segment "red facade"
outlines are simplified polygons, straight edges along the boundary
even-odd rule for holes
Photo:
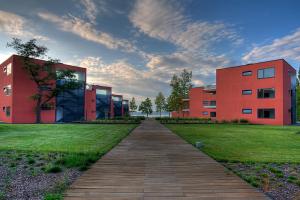
[[[285,125],[295,123],[296,117],[296,99],[295,92],[296,78],[295,80],[296,73],[295,69],[288,64],[284,59],[277,60],[227,68],[217,69],[216,76],[217,76],[215,93],[213,89],[197,88],[192,88],[190,91],[188,117],[210,117],[219,121],[225,120],[228,121],[239,119],[246,119],[252,123],[259,124]],[[206,103],[212,101],[216,101],[215,106]],[[216,117],[213,115],[215,111]]]
[[[2,109],[0,113],[0,121],[8,123],[35,123],[36,118],[35,113],[35,103],[30,97],[37,92],[37,88],[34,82],[30,79],[28,74],[23,68],[23,62],[20,56],[14,55],[4,61],[0,66],[1,69],[0,74],[0,84],[4,90],[0,94],[0,105]],[[41,114],[41,118],[42,122],[47,123],[51,123],[56,122],[56,112],[54,108],[50,110],[42,110]],[[57,69],[67,69],[82,73],[84,77],[83,77],[85,82],[86,70],[87,69],[78,67],[67,65],[59,63],[54,66]],[[5,89],[7,86],[11,86],[11,91],[9,95],[5,94]],[[10,65],[11,74],[8,74],[5,72],[8,65]],[[39,60],[35,60],[35,62],[40,63],[45,61]],[[7,109],[9,109],[11,113],[7,114]],[[53,99],[51,103],[55,103],[55,99]]]

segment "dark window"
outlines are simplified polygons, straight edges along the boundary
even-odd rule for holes
[[[251,95],[252,94],[252,90],[242,90],[242,94],[245,95]]]
[[[265,88],[263,89],[258,89],[257,92],[257,98],[275,98],[275,89],[273,88]]]
[[[270,78],[275,76],[275,70],[272,66],[271,68],[259,69],[258,72],[257,76],[259,79],[266,78]]]
[[[5,110],[6,116],[9,117],[10,117],[11,113],[11,108],[10,107],[6,107]]]
[[[216,112],[210,112],[210,117],[216,117]]]
[[[274,119],[275,117],[275,109],[258,109],[257,116],[258,114],[258,118],[265,118]]]
[[[8,85],[4,87],[3,90],[3,91],[6,96],[10,96],[12,93],[12,89],[11,85]]]
[[[54,108],[53,104],[47,103],[46,104],[42,104],[41,107],[42,110],[53,110]]]
[[[209,101],[203,101],[203,106],[208,106],[209,105]]]
[[[210,101],[210,106],[216,106],[216,101]]]
[[[252,114],[252,109],[250,109],[246,108],[248,109],[243,109],[242,112],[244,114]]]
[[[242,71],[242,76],[251,76],[252,75],[252,71],[244,71],[243,73]]]
[[[209,112],[206,111],[202,112],[202,115],[208,115],[208,113]]]

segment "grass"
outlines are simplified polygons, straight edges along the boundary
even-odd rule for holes
[[[18,124],[14,125],[8,124],[0,124],[0,150],[13,150],[22,151],[45,152],[83,153],[104,153],[110,149],[129,133],[137,125],[106,125],[84,124],[36,124],[32,125],[26,124]]]
[[[270,162],[281,163],[285,162],[296,163],[300,163],[300,134],[296,134],[300,131],[300,127],[294,126],[278,126],[256,125],[244,125],[222,124],[204,124],[182,125],[168,124],[166,126],[185,140],[194,145],[198,140],[204,143],[203,151],[215,159],[221,161],[255,162]]]

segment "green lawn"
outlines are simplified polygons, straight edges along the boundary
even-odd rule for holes
[[[48,124],[20,125],[16,124],[14,125],[0,124],[0,150],[13,150],[43,152],[54,152],[77,153],[93,153],[102,154],[109,150],[128,134],[137,125],[115,125],[79,124]]]
[[[195,144],[196,141],[201,141],[205,144],[203,151],[212,157],[218,160],[236,161],[271,162],[289,162],[300,163],[300,127],[292,126],[276,126],[254,125],[243,125],[221,124],[182,125],[168,124],[167,127],[192,144]]]

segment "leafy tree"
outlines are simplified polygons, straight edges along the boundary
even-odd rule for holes
[[[171,80],[170,85],[172,88],[171,95],[170,95],[168,103],[171,110],[176,111],[179,113],[182,110],[183,106],[183,99],[188,98],[189,94],[189,91],[192,86],[192,72],[188,72],[185,68],[180,75],[181,76],[173,75],[173,76]]]
[[[159,92],[155,100],[156,110],[156,111],[160,113],[160,118],[161,116],[161,112],[165,110],[165,107],[166,103],[164,95],[163,96],[162,92]]]
[[[172,95],[171,95],[167,98],[165,106],[165,111],[169,112],[169,118],[170,116],[172,111],[174,111],[172,107],[172,102],[173,98],[172,100]]]
[[[300,68],[299,66],[296,78],[296,83],[298,84],[296,84],[298,88],[300,84]]]
[[[151,100],[147,97],[144,101],[142,101],[139,107],[139,111],[140,111],[148,116],[150,114],[153,112],[152,108],[152,104]]]
[[[78,81],[73,71],[69,70],[62,70],[56,71],[55,66],[59,61],[55,59],[48,58],[45,62],[37,62],[33,59],[40,59],[45,57],[48,50],[48,48],[44,46],[38,45],[36,39],[32,39],[28,41],[23,43],[22,40],[15,38],[14,37],[12,42],[7,44],[8,47],[12,47],[17,53],[21,57],[23,64],[23,68],[29,76],[29,78],[36,84],[37,92],[30,97],[36,102],[35,110],[36,114],[36,123],[41,123],[41,111],[43,107],[51,108],[53,103],[51,100],[58,95],[64,91],[77,89],[83,86],[83,83]],[[56,85],[56,80],[62,80],[65,84]]]
[[[129,107],[130,107],[130,111],[132,112],[136,111],[137,107],[136,102],[134,97],[132,97],[131,101],[128,103],[130,104]]]

